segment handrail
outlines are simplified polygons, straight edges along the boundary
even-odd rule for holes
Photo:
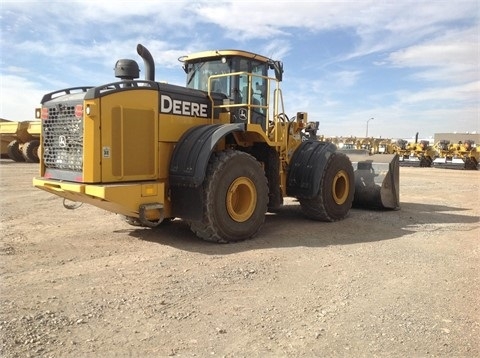
[[[247,123],[251,125],[252,114],[252,110],[265,110],[265,133],[268,134],[268,125],[270,121],[275,121],[278,116],[278,100],[279,82],[274,78],[266,76],[254,74],[249,72],[241,71],[242,72],[237,72],[213,75],[208,78],[207,91],[212,104],[213,109],[218,108],[224,108],[228,109],[230,108],[247,107]],[[242,103],[234,103],[234,101],[230,101],[216,106],[211,94],[212,90],[212,82],[217,79],[228,77],[234,77],[236,76],[246,76],[248,85],[248,94],[246,100],[242,97]],[[264,104],[260,104],[260,105],[252,103],[253,95],[255,94],[253,90],[253,80],[255,78],[267,80],[267,86],[265,100]],[[276,83],[274,95],[273,118],[270,120],[270,102],[271,80]],[[213,115],[214,111],[212,111],[212,121],[213,119]],[[282,102],[282,109],[283,107],[283,99]]]

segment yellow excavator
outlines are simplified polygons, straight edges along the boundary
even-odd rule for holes
[[[351,160],[347,154],[337,151],[335,144],[317,140],[318,122],[309,121],[306,112],[298,112],[292,117],[285,115],[281,85],[284,63],[251,52],[236,50],[204,51],[179,58],[186,75],[186,87],[155,81],[154,57],[141,43],[136,50],[144,63],[145,79],[139,80],[140,67],[134,59],[119,59],[115,66],[116,82],[101,85],[69,88],[45,94],[36,112],[42,123],[40,175],[33,179],[33,186],[64,198],[65,208],[75,207],[70,201],[90,204],[123,216],[129,224],[152,227],[177,218],[187,221],[192,231],[202,239],[215,242],[235,242],[253,237],[263,225],[267,211],[277,211],[286,196],[297,198],[304,215],[310,219],[329,222],[344,219],[353,205],[385,209],[399,209],[399,180],[398,159],[395,154],[377,165],[368,154]]]

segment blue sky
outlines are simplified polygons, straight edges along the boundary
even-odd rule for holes
[[[136,53],[136,46],[139,42],[150,50],[156,62],[156,80],[185,85],[185,76],[177,57],[198,51],[221,49],[241,49],[261,54],[284,62],[283,94],[287,115],[292,116],[299,111],[308,111],[309,120],[321,122],[319,134],[330,136],[365,136],[368,119],[375,118],[368,123],[370,136],[389,138],[411,138],[418,132],[423,139],[441,132],[480,132],[480,5],[478,0],[456,1],[431,0],[353,1],[154,1],[44,1],[0,0],[0,117],[12,120],[32,120],[43,94],[68,87],[98,85],[115,81],[113,67],[118,58],[136,59],[143,71],[143,62]]]

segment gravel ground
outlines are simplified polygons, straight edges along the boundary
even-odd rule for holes
[[[290,199],[278,213],[268,215],[265,225],[255,239],[235,244],[211,244],[196,238],[183,221],[177,220],[157,229],[137,228],[124,223],[117,215],[86,205],[76,210],[64,210],[61,199],[31,186],[39,165],[0,160],[0,207],[1,217],[0,266],[0,353],[2,357],[206,357],[480,357],[479,219],[480,209],[480,172],[431,168],[400,168],[401,209],[397,211],[372,211],[353,209],[344,221],[333,223],[320,223],[304,219],[296,202]]]

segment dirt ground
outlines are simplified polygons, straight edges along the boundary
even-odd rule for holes
[[[304,219],[296,202],[290,200],[278,214],[268,214],[264,227],[255,239],[235,244],[212,244],[197,239],[180,219],[158,229],[135,228],[122,221],[119,216],[85,205],[76,210],[63,209],[62,199],[32,187],[31,180],[37,173],[39,165],[0,160],[1,239],[0,244],[0,356],[5,357],[207,357],[480,357],[480,305],[479,258],[480,172],[429,168],[400,168],[401,210],[384,212],[352,209],[347,219],[336,223],[320,223]]]

